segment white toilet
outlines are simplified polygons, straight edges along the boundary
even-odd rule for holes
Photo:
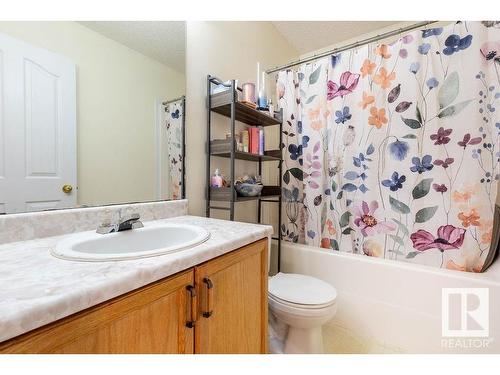
[[[283,338],[282,353],[323,353],[322,326],[334,317],[337,307],[336,303],[337,293],[334,287],[323,281],[313,277],[297,274],[279,273],[269,278],[268,289],[268,297],[270,314],[276,318],[279,324],[286,324],[287,332]]]

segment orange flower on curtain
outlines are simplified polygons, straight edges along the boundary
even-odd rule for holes
[[[462,225],[467,228],[468,227],[472,225],[473,226],[479,226],[480,222],[479,221],[480,217],[475,209],[471,209],[470,213],[466,214],[463,212],[458,213],[458,218],[462,221]]]
[[[367,92],[363,92],[362,97],[362,101],[357,104],[364,109],[368,108],[367,107],[375,102],[375,98],[373,95],[369,95]]]
[[[362,66],[360,70],[362,74],[361,74],[363,79],[365,76],[373,74],[376,64],[368,59],[365,59]]]
[[[375,48],[375,53],[385,59],[388,59],[393,55],[390,53],[389,46],[385,44],[381,44]]]
[[[380,68],[379,73],[374,76],[373,81],[377,84],[381,86],[381,88],[386,89],[390,87],[392,83],[396,76],[396,74],[394,71],[389,74],[388,74],[387,70],[384,67]]]
[[[474,195],[476,191],[476,187],[474,186],[465,186],[462,191],[456,190],[453,192],[452,197],[453,201],[458,202],[468,202]]]
[[[368,119],[368,123],[374,126],[378,129],[379,129],[384,125],[388,123],[388,120],[386,116],[386,112],[384,108],[377,109],[376,107],[371,107],[370,110],[370,115],[371,115]]]

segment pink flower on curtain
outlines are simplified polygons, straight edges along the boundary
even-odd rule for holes
[[[334,98],[339,96],[342,97],[353,92],[353,90],[357,87],[360,75],[358,74],[354,74],[348,71],[341,74],[340,81],[340,85],[339,85],[332,81],[330,79],[327,84],[327,100],[333,100]]]
[[[396,229],[396,225],[394,223],[382,220],[377,217],[375,213],[378,208],[378,201],[372,201],[368,206],[367,202],[363,201],[361,205],[355,208],[355,213],[356,217],[353,223],[359,227],[364,237],[372,236],[378,233],[386,233],[392,231]]]
[[[427,231],[421,229],[411,235],[410,237],[413,243],[414,248],[419,251],[423,251],[436,248],[443,252],[446,250],[459,249],[463,243],[466,230],[462,228],[457,228],[452,225],[445,225],[438,228],[436,237]]]

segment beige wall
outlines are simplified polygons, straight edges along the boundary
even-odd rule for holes
[[[187,157],[187,197],[189,201],[189,214],[205,216],[206,160],[205,150],[206,134],[206,74],[214,75],[224,80],[238,79],[240,84],[246,81],[255,82],[257,61],[265,69],[297,58],[298,52],[281,36],[270,22],[194,22],[187,22],[186,71],[186,85],[187,107],[186,121]],[[236,220],[251,221],[256,220],[256,202],[237,203]],[[213,114],[214,129],[217,137],[223,136],[224,132],[230,130],[228,119]],[[256,173],[255,164],[238,160],[236,167],[237,172]],[[221,158],[211,158],[217,161],[212,164],[211,173],[217,165],[221,167],[223,173],[229,173],[229,162]],[[229,218],[227,213],[219,212],[221,218]]]
[[[61,54],[73,60],[77,68],[77,123],[79,204],[97,204],[149,200],[155,199],[155,101],[179,96],[184,93],[185,80],[184,75],[152,59],[101,35],[75,22],[0,22],[0,31],[39,47]]]

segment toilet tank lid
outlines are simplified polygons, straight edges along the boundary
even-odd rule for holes
[[[334,287],[327,283],[319,279],[307,275],[284,273],[279,273],[269,279],[268,288],[269,293],[282,300],[297,304],[312,305],[318,305],[330,303],[336,300],[337,293]]]

